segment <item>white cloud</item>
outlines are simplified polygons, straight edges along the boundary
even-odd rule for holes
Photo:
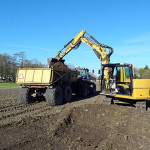
[[[11,53],[13,51],[10,50],[0,49],[0,53]]]
[[[114,48],[114,52],[113,56],[114,54],[117,55],[115,54],[119,55],[117,54],[122,55],[127,55],[125,56],[131,55],[135,56],[143,54],[145,54],[145,56],[148,56],[148,54],[150,58],[150,45],[124,45],[126,46],[122,46],[116,47]]]
[[[146,32],[148,33],[145,33],[136,37],[131,38],[124,41],[124,43],[128,44],[141,43],[150,42],[150,32]]]
[[[146,65],[150,66],[150,45],[143,45],[145,46],[139,45],[124,45],[126,46],[115,47],[114,49],[114,53],[111,58],[111,61],[112,63],[121,62],[131,63],[132,64],[138,68],[140,67],[144,67]]]
[[[56,50],[55,50],[47,48],[35,47],[29,46],[15,45],[6,45],[10,47],[22,48],[31,49],[36,49],[45,50],[54,51],[58,51]]]

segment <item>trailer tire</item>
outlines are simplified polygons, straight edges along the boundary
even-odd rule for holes
[[[55,87],[51,89],[47,88],[46,91],[46,95],[45,96],[47,104],[53,106],[57,105],[61,105],[63,101],[63,91],[61,87],[62,86],[56,85]]]
[[[34,102],[34,100],[32,96],[30,95],[32,95],[34,90],[33,89],[25,88],[21,88],[19,94],[19,98],[22,104],[28,104]]]
[[[64,89],[64,101],[65,103],[73,101],[72,100],[72,89],[70,85],[67,85]]]
[[[86,98],[88,96],[88,92],[89,88],[88,89],[88,84],[84,83],[84,84],[78,86],[77,93],[78,96],[84,98]]]
[[[95,95],[96,93],[96,87],[95,83],[92,83],[90,86],[90,95]]]

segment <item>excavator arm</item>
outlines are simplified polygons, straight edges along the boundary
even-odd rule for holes
[[[83,35],[87,32],[85,30],[81,30],[79,33],[79,34],[66,44],[62,50],[58,52],[56,57],[55,58],[59,60],[61,59],[73,49],[78,48],[80,46],[81,42],[81,38],[85,36]]]
[[[81,30],[78,35],[74,37],[71,41],[66,44],[62,50],[58,52],[56,57],[54,58],[48,59],[48,63],[50,67],[52,65],[56,62],[61,61],[59,62],[64,62],[63,57],[68,54],[71,50],[79,47],[81,43],[82,42],[93,48],[93,50],[98,58],[101,60],[102,64],[109,64],[110,62],[110,56],[111,56],[113,52],[113,48],[110,47],[106,45],[100,43],[94,38],[88,34],[85,30]],[[106,89],[110,88],[109,87],[109,68],[106,67],[105,69],[106,81],[107,82],[106,85]],[[106,52],[106,48],[109,49],[109,53]]]
[[[108,64],[110,61],[110,57],[113,52],[113,48],[110,47],[106,45],[100,43],[86,32],[85,30],[81,30],[78,35],[71,40],[71,41],[66,44],[62,50],[58,52],[56,57],[54,57],[58,60],[64,59],[63,58],[64,56],[69,53],[72,49],[77,48],[80,46],[81,42],[82,42],[93,48],[93,50],[97,56],[102,62],[102,64]],[[106,52],[106,48],[110,50],[110,52],[108,53]],[[89,36],[85,36],[86,33]]]

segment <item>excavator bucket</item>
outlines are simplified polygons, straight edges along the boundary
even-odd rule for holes
[[[57,58],[47,58],[47,63],[49,68],[55,64],[55,63],[60,62],[64,64],[64,61],[66,61],[62,59],[58,60]]]

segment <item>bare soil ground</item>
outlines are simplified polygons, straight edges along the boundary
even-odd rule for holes
[[[21,105],[18,96],[19,89],[10,89],[8,90],[0,90],[0,149],[4,149],[6,150],[10,149],[14,150],[27,149],[34,149],[39,150],[43,149],[60,150],[111,150],[115,149],[122,150],[128,150],[139,149],[146,150],[150,149],[150,111],[138,111],[131,105],[119,104],[109,105],[101,104],[101,102],[104,97],[99,95],[82,100],[79,99],[74,96],[73,98],[74,102],[65,104],[61,106],[57,106],[53,107],[46,105],[46,102],[42,102],[26,105]]]

